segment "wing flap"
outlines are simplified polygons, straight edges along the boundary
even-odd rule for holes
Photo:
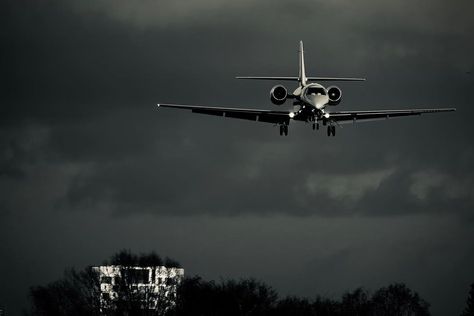
[[[289,124],[290,119],[289,112],[281,111],[262,110],[254,109],[245,109],[225,107],[211,107],[195,105],[166,104],[165,104],[158,104],[158,107],[164,107],[190,110],[194,113],[218,116],[255,121],[278,124]]]
[[[343,124],[346,123],[362,121],[362,122],[375,121],[393,118],[411,116],[420,115],[430,113],[448,112],[455,111],[455,108],[440,108],[436,109],[420,109],[398,110],[369,111],[345,111],[328,113],[329,115],[329,119]]]
[[[237,111],[239,112],[231,111],[225,111],[225,117],[241,119],[257,121],[258,114],[254,113],[243,112]]]
[[[203,114],[219,116],[223,116],[224,115],[224,111],[211,111],[204,109],[192,109],[193,114],[194,113]]]

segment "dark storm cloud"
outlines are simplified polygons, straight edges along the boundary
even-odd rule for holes
[[[333,142],[305,137],[295,128],[291,144],[248,122],[218,122],[215,118],[197,117],[153,108],[157,100],[217,104],[262,104],[268,85],[235,83],[229,79],[236,73],[275,72],[294,72],[293,54],[294,34],[278,20],[294,23],[298,28],[308,27],[308,32],[297,35],[319,41],[307,40],[309,69],[321,67],[323,73],[350,71],[350,75],[363,71],[374,78],[366,87],[347,85],[347,103],[366,109],[368,101],[378,107],[401,107],[412,104],[457,106],[462,112],[472,113],[467,106],[473,99],[466,93],[473,80],[463,71],[472,67],[468,53],[472,50],[467,31],[472,25],[466,17],[465,3],[455,6],[422,1],[418,11],[406,17],[407,3],[384,4],[335,2],[266,3],[243,2],[226,11],[220,3],[212,1],[186,7],[178,3],[146,1],[134,6],[126,2],[52,2],[30,3],[28,11],[10,1],[4,4],[6,16],[3,38],[8,48],[4,52],[6,90],[2,116],[9,144],[4,152],[8,164],[3,172],[27,173],[35,168],[35,160],[26,165],[18,157],[11,158],[19,134],[7,127],[13,125],[48,130],[40,162],[47,163],[58,174],[75,167],[74,179],[64,185],[64,194],[54,206],[87,209],[94,205],[109,205],[112,212],[143,212],[183,214],[198,213],[235,214],[239,213],[342,214],[361,212],[366,214],[403,213],[415,210],[426,212],[457,199],[463,206],[458,213],[467,214],[472,203],[468,188],[472,180],[472,147],[466,136],[473,132],[466,119],[470,115],[423,118],[415,122],[392,123],[355,129],[348,127],[339,132],[355,134]],[[419,175],[430,171],[445,178],[441,183],[426,186],[423,198],[413,190]],[[446,191],[447,182],[451,187],[461,187],[456,194],[450,194],[444,204],[427,197],[437,190]],[[382,205],[392,192],[401,192],[389,209]],[[245,15],[247,23],[236,23]],[[229,134],[215,133],[229,128]]]
[[[188,3],[177,1],[24,1],[1,2],[0,186],[0,220],[1,252],[11,254],[0,264],[29,274],[21,277],[16,289],[1,288],[0,296],[23,305],[21,297],[29,285],[54,279],[65,265],[96,263],[118,248],[129,247],[145,251],[160,244],[158,250],[182,260],[188,270],[210,277],[257,275],[285,292],[306,295],[336,293],[361,285],[377,287],[389,282],[406,280],[428,296],[438,314],[456,314],[462,303],[459,298],[472,277],[474,185],[472,136],[473,80],[472,4],[468,1],[257,1],[228,2],[205,0]],[[271,125],[220,119],[154,107],[158,101],[275,109],[269,104],[268,91],[274,83],[235,81],[234,75],[295,75],[297,42],[305,40],[307,72],[315,75],[368,76],[365,83],[340,83],[345,98],[337,110],[456,106],[459,112],[343,127],[336,138],[328,138],[302,124],[291,124],[290,136],[282,139]],[[42,277],[27,266],[34,261]],[[287,270],[302,272],[288,275]]]

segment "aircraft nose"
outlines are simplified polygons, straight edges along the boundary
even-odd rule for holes
[[[323,108],[327,102],[326,97],[326,96],[319,94],[312,94],[310,97],[311,100],[314,106],[319,109],[319,108]]]

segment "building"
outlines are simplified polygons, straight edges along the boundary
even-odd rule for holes
[[[98,273],[100,285],[100,305],[101,311],[116,309],[121,302],[127,302],[128,306],[135,304],[136,308],[145,309],[169,308],[175,304],[177,286],[184,276],[184,269],[171,267],[159,266],[148,267],[134,266],[108,265],[104,266],[93,267],[92,269]]]

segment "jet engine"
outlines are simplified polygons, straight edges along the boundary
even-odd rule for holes
[[[334,106],[339,104],[342,98],[342,90],[336,86],[332,86],[327,89],[329,100],[328,104]]]
[[[284,86],[280,85],[276,85],[278,86],[275,86],[271,89],[270,94],[271,102],[275,104],[276,105],[280,105],[284,104],[288,96],[287,90]]]

